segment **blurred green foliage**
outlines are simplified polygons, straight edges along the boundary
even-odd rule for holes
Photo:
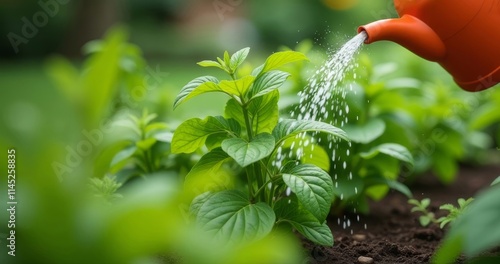
[[[147,141],[150,136],[168,140],[168,136],[148,133],[165,127],[160,123],[150,123],[154,117],[145,113],[140,119],[135,118],[131,129],[107,124],[115,119],[125,120],[115,106],[121,95],[115,78],[123,69],[120,63],[119,46],[126,43],[122,30],[118,29],[109,33],[103,44],[103,50],[92,54],[86,62],[81,76],[76,69],[74,79],[60,78],[72,89],[45,90],[51,97],[50,104],[44,105],[45,96],[21,97],[13,92],[1,100],[12,98],[12,103],[7,103],[2,106],[20,120],[34,116],[28,120],[35,123],[20,126],[13,122],[5,123],[1,133],[0,147],[5,150],[13,147],[16,153],[17,183],[15,187],[16,213],[15,233],[16,239],[15,259],[6,254],[4,244],[0,258],[2,263],[284,263],[302,263],[302,252],[295,238],[276,230],[264,239],[250,243],[215,243],[189,221],[187,197],[183,190],[179,172],[169,173],[162,170],[143,170],[146,179],[125,184],[117,183],[113,176],[105,176],[106,169],[93,178],[96,159],[102,150],[116,142],[113,136],[140,132],[135,136],[146,137],[138,141],[129,141],[142,150],[138,154],[139,161],[157,165],[152,159],[142,160],[152,145]],[[58,129],[58,122],[36,123],[38,117],[48,118],[62,122],[62,129]],[[2,225],[0,232],[4,238],[10,235],[7,225]],[[0,164],[7,169],[6,153],[2,152]],[[1,213],[0,221],[7,223],[10,215]],[[21,98],[28,101],[16,107],[16,102]],[[7,195],[0,197],[0,202],[6,205],[7,199]],[[90,108],[95,103],[99,110],[81,111]],[[2,181],[0,188],[7,189],[6,181]],[[37,89],[25,88],[30,91]]]
[[[214,27],[198,27],[203,21],[190,25],[182,14],[189,14],[188,2],[194,6],[204,1],[129,1],[129,6],[131,39],[137,46],[129,44],[124,29],[113,31],[101,41],[91,43],[84,48],[89,56],[82,64],[55,56],[42,67],[40,62],[15,60],[0,64],[1,95],[0,149],[5,150],[12,147],[16,149],[18,182],[17,189],[17,256],[13,261],[1,250],[0,259],[4,263],[303,263],[302,251],[295,237],[275,231],[262,240],[252,243],[221,245],[190,224],[188,212],[193,193],[185,190],[182,179],[203,154],[173,155],[169,152],[169,135],[183,119],[219,114],[225,106],[223,97],[209,94],[203,99],[194,98],[191,103],[199,107],[180,106],[172,113],[173,97],[195,75],[218,74],[192,67],[197,58],[224,49],[236,50],[239,46],[231,38],[251,43],[259,50],[255,60],[282,44],[293,46],[305,37],[315,40],[301,42],[297,50],[309,53],[312,63],[295,65],[286,70],[293,74],[281,89],[280,110],[297,103],[296,92],[303,88],[315,67],[321,64],[332,43],[341,43],[354,32],[357,25],[394,15],[393,7],[386,1],[358,0],[359,4],[349,11],[332,11],[321,1],[247,1],[232,11],[222,23],[208,5]],[[357,172],[374,173],[384,181],[381,189],[369,191],[371,197],[379,198],[387,193],[387,186],[404,190],[396,181],[412,180],[431,169],[444,184],[452,182],[461,163],[480,164],[497,161],[500,142],[500,91],[497,87],[481,93],[468,94],[460,90],[442,69],[392,44],[382,44],[365,47],[367,57],[361,57],[357,79],[349,81],[358,93],[347,98],[349,106],[364,118],[353,125],[355,130],[379,120],[385,123],[383,133],[369,141],[356,143],[358,158],[364,162]],[[483,243],[474,244],[478,237],[493,229],[499,217],[492,213],[478,220],[482,211],[498,206],[497,191],[492,190],[474,202],[464,219],[458,222],[449,236],[457,253],[462,247],[470,256],[499,243],[495,232],[490,232]],[[56,50],[71,18],[71,9],[63,9],[17,56],[30,59]],[[1,33],[20,32],[21,18],[41,10],[30,1],[17,1],[15,7],[1,8]],[[240,38],[223,36],[217,29],[223,25],[231,25],[231,17],[241,17],[259,32],[256,39],[249,33]],[[401,145],[414,155],[414,166],[406,166],[393,156],[389,157],[376,147],[388,143]],[[363,183],[357,198],[365,199],[369,185]],[[2,54],[12,55],[10,45],[2,43]],[[6,168],[6,152],[1,150],[0,167]],[[148,115],[141,116],[144,109],[158,115],[154,119]],[[333,168],[327,161],[317,165],[324,169]],[[0,217],[1,223],[7,223],[8,215],[3,212]],[[484,226],[484,232],[472,232],[477,225]],[[128,182],[131,174],[144,176]],[[8,228],[2,224],[0,233],[7,234]],[[143,54],[154,67],[148,69]],[[117,125],[129,121],[128,129]],[[0,188],[6,190],[6,181],[1,181]],[[114,179],[112,175],[121,173],[125,176]],[[1,195],[0,202],[5,204],[7,197]],[[252,60],[241,68],[251,68]],[[328,153],[318,153],[323,161]],[[193,11],[191,17],[204,17]],[[169,73],[158,78],[158,72]],[[97,195],[107,199],[95,199]]]

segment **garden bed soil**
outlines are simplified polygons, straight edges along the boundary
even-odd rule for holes
[[[346,263],[373,263],[402,264],[429,263],[432,256],[440,244],[445,232],[435,225],[428,227],[422,227],[418,221],[418,214],[410,212],[411,208],[405,196],[396,192],[392,192],[380,202],[370,202],[370,215],[361,216],[358,221],[356,215],[349,215],[338,218],[329,218],[329,223],[334,235],[334,247],[317,246],[304,240],[303,244],[309,254],[309,264],[327,263],[341,264]],[[420,178],[411,188],[416,199],[431,198],[430,208],[439,218],[444,212],[439,210],[439,206],[446,203],[456,204],[458,198],[467,198],[472,197],[483,189],[488,187],[493,180],[500,175],[500,165],[493,165],[480,168],[472,167],[463,167],[455,182],[449,186],[444,186],[437,181],[436,177],[429,175]],[[343,228],[343,224],[350,220],[350,227]],[[460,258],[457,263],[464,262]]]

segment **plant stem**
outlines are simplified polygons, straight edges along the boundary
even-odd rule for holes
[[[253,134],[252,125],[251,125],[249,116],[248,111],[246,104],[243,101],[242,99],[243,106],[242,104],[242,110],[244,117],[246,128],[248,136],[249,141],[251,141],[253,138]]]
[[[267,181],[263,184],[262,184],[258,190],[255,195],[258,196],[266,192],[263,191],[266,189],[266,188],[268,184],[272,182],[272,179],[270,179]]]
[[[249,192],[251,199],[257,198],[257,193],[255,196],[253,193],[253,181],[257,180],[258,187],[256,188],[260,188],[262,184],[260,177],[256,173],[256,169],[254,165],[252,165],[254,164],[250,165],[246,168],[247,178],[249,188]],[[243,98],[240,98],[242,105],[241,105],[246,127],[247,133],[247,134],[249,141],[252,141],[253,137],[253,132],[248,112],[247,105]]]
[[[246,169],[247,179],[248,188],[250,200],[252,201],[254,200],[253,185],[252,175],[253,171],[251,167],[247,167]]]

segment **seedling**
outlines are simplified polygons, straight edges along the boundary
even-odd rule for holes
[[[410,199],[409,198],[408,203],[414,205],[414,206],[411,210],[411,212],[419,212],[423,214],[419,217],[419,221],[422,226],[427,226],[431,223],[438,223],[437,219],[435,217],[434,213],[430,212],[428,209],[429,206],[431,201],[429,198],[425,198],[420,201],[419,201],[415,199]]]
[[[216,61],[203,61],[197,64],[204,67],[214,67],[222,70],[230,77],[226,80],[220,80],[212,76],[205,76],[194,79],[183,88],[174,103],[174,108],[200,94],[211,92],[225,93],[230,99],[226,103],[224,116],[209,116],[204,119],[195,118],[187,120],[175,130],[172,142],[172,153],[191,153],[203,148],[207,151],[187,175],[185,182],[213,180],[207,184],[208,192],[201,193],[192,201],[191,212],[199,225],[216,237],[232,241],[251,241],[265,237],[276,225],[287,224],[315,243],[326,245],[333,245],[333,236],[325,222],[333,196],[333,182],[329,174],[316,165],[306,163],[299,157],[288,156],[278,164],[274,162],[288,143],[298,136],[305,136],[310,131],[322,132],[341,139],[348,140],[343,130],[326,123],[306,120],[279,119],[278,109],[279,89],[291,74],[278,69],[283,65],[308,59],[301,53],[291,51],[277,52],[268,57],[265,63],[253,70],[252,74],[240,76],[238,70],[249,54],[249,48],[245,48],[230,56],[228,52]],[[229,174],[236,181],[241,174],[244,188],[228,187],[221,183],[220,176]],[[241,168],[228,170],[229,166]],[[287,190],[292,191],[288,197]]]
[[[456,207],[451,204],[445,204],[440,206],[439,209],[448,211],[447,215],[438,219],[435,218],[435,214],[429,211],[428,208],[431,202],[429,198],[425,198],[420,201],[413,199],[408,200],[408,203],[414,205],[410,212],[419,212],[423,214],[419,217],[419,221],[422,226],[428,226],[430,223],[439,224],[440,228],[444,228],[448,224],[455,221],[464,211],[467,207],[473,200],[473,197],[466,200],[462,198],[458,199],[458,207]]]
[[[441,211],[442,210],[447,210],[448,212],[447,216],[442,217],[437,220],[440,224],[440,228],[444,228],[448,223],[453,222],[462,214],[467,207],[474,199],[470,198],[466,200],[462,198],[461,198],[459,199],[458,200],[458,207],[456,207],[451,204],[447,204],[440,206]]]
[[[102,199],[108,202],[112,202],[117,199],[124,197],[120,194],[115,192],[123,185],[117,182],[115,176],[110,176],[108,175],[101,179],[99,178],[91,178],[89,185],[93,194],[96,198]]]

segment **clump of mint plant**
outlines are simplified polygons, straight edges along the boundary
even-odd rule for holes
[[[168,151],[172,137],[172,133],[168,129],[168,124],[161,122],[154,122],[157,116],[156,114],[149,114],[147,110],[144,110],[141,116],[130,115],[127,119],[120,120],[115,123],[117,127],[122,127],[121,133],[125,135],[122,139],[115,142],[109,147],[107,151],[102,151],[100,159],[104,160],[106,156],[110,160],[109,165],[109,172],[116,175],[119,182],[124,183],[136,177],[142,177],[166,169],[166,160],[168,157]]]
[[[333,245],[333,237],[326,220],[334,194],[332,179],[328,173],[315,165],[307,163],[300,159],[289,158],[275,163],[285,144],[297,136],[313,131],[322,132],[347,141],[347,136],[341,129],[325,123],[306,120],[280,119],[278,109],[279,89],[291,74],[278,69],[283,65],[308,59],[301,53],[291,51],[277,52],[268,57],[264,64],[258,67],[249,75],[239,76],[238,68],[248,56],[250,48],[245,48],[231,55],[227,52],[215,61],[203,61],[198,64],[204,67],[216,67],[227,73],[228,79],[220,80],[212,76],[205,76],[194,79],[182,88],[174,103],[174,108],[198,95],[211,92],[225,93],[229,98],[223,116],[209,116],[204,119],[195,118],[184,121],[175,131],[172,141],[172,153],[191,153],[203,148],[207,151],[186,176],[186,182],[201,178],[217,179],[220,175],[228,174],[235,179],[243,175],[243,184],[228,188],[208,188],[208,192],[201,193],[193,200],[190,210],[199,225],[215,237],[230,241],[250,241],[266,237],[278,224],[290,226],[315,243],[323,245]]]

